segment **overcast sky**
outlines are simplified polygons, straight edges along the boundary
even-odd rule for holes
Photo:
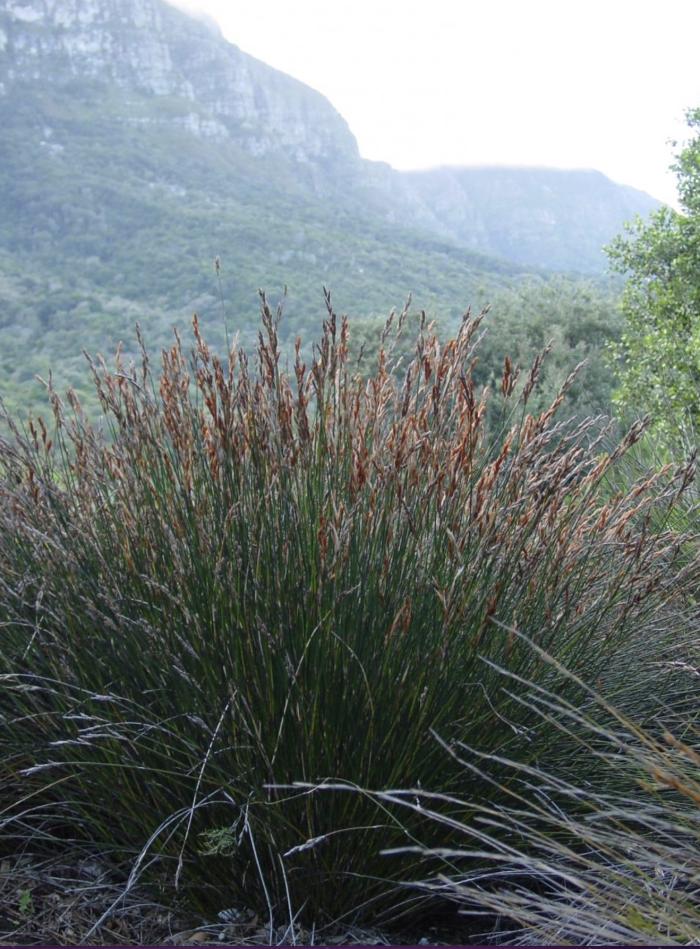
[[[675,178],[667,169],[674,156],[668,139],[682,140],[686,132],[683,118],[686,108],[700,106],[700,0],[398,0],[183,0],[216,18],[226,38],[247,52],[322,91],[349,123],[364,157],[384,161],[404,170],[442,164],[519,164],[598,169],[615,180],[638,187],[669,203],[675,202]]]

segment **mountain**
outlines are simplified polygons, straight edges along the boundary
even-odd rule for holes
[[[604,270],[607,260],[601,248],[636,215],[645,216],[660,206],[659,202],[641,191],[615,183],[599,172],[591,170],[568,170],[541,168],[496,167],[454,168],[447,167],[413,172],[403,172],[402,177],[414,202],[416,218],[424,225],[468,247],[532,267],[595,273]]]
[[[216,142],[234,140],[254,156],[281,149],[298,161],[346,162],[358,160],[357,145],[345,122],[318,92],[246,55],[223,39],[215,27],[157,0],[8,0],[1,11],[0,49],[4,60],[0,93],[9,99],[28,86],[84,97],[86,83],[111,88],[111,101],[104,102],[111,113],[133,128],[154,122],[162,128],[185,128],[197,136]],[[129,103],[126,97],[135,95],[141,100]]]
[[[338,308],[363,316],[384,315],[412,290],[418,304],[451,320],[469,303],[480,305],[502,287],[516,285],[538,268],[594,269],[592,252],[613,236],[625,217],[648,210],[651,200],[592,173],[542,173],[512,170],[500,183],[495,170],[445,169],[422,173],[400,173],[383,164],[364,161],[345,121],[321,94],[240,51],[211,26],[159,0],[0,0],[0,390],[14,405],[31,403],[39,396],[34,377],[55,368],[59,383],[80,386],[84,378],[80,349],[111,351],[119,340],[130,341],[137,318],[153,348],[167,343],[173,323],[184,323],[196,309],[215,344],[235,330],[249,343],[257,328],[257,288],[267,286],[275,297],[289,285],[283,334],[315,333],[323,313],[321,286],[331,286]],[[216,255],[223,261],[220,284],[211,265]]]

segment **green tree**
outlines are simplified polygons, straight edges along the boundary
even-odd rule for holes
[[[584,367],[570,390],[562,414],[582,416],[609,412],[613,391],[611,375],[605,359],[606,347],[619,337],[621,329],[618,308],[618,290],[602,281],[571,279],[561,276],[543,281],[527,281],[515,287],[495,292],[490,301],[490,311],[485,324],[486,331],[475,376],[476,381],[498,389],[503,368],[503,357],[506,352],[526,372],[539,352],[550,342],[552,349],[545,361],[539,384],[530,401],[530,411],[542,411],[549,406],[566,378],[578,363],[585,362]]]
[[[687,120],[693,135],[678,155],[672,169],[677,173],[681,213],[665,206],[645,220],[638,218],[607,250],[614,269],[629,276],[621,304],[626,326],[620,340],[613,348],[617,360],[619,384],[616,400],[621,408],[650,412],[661,429],[673,430],[689,422],[696,430],[700,419],[700,112],[700,108],[687,112]]]

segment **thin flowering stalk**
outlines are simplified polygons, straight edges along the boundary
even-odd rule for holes
[[[247,354],[233,342],[223,358],[211,351],[196,317],[190,342],[177,335],[156,366],[143,347],[137,367],[93,358],[88,364],[105,422],[100,429],[70,393],[64,400],[49,386],[49,414],[24,430],[8,417],[10,437],[0,442],[0,661],[9,678],[1,693],[0,801],[7,838],[71,837],[76,826],[95,845],[139,854],[139,869],[182,862],[177,881],[199,907],[239,901],[262,910],[301,904],[313,921],[344,913],[390,914],[413,857],[388,870],[378,851],[403,841],[403,832],[366,797],[330,796],[321,808],[313,795],[273,793],[269,787],[334,778],[368,788],[420,784],[446,794],[478,794],[495,806],[500,792],[444,755],[430,731],[505,757],[518,746],[532,761],[560,742],[560,735],[505,691],[492,662],[545,686],[553,671],[517,637],[498,635],[498,623],[517,628],[584,677],[636,706],[648,674],[662,697],[671,686],[656,661],[685,636],[681,620],[693,609],[698,567],[692,532],[673,528],[674,514],[693,481],[693,462],[642,474],[616,492],[610,478],[644,433],[637,425],[615,445],[600,419],[558,420],[569,379],[548,410],[530,415],[527,407],[545,356],[526,374],[506,358],[500,386],[492,393],[473,381],[485,315],[466,313],[453,338],[442,340],[422,316],[410,358],[391,334],[407,332],[408,308],[388,323],[375,365],[356,372],[350,354],[352,322],[336,313],[328,293],[321,337],[310,351],[298,342],[288,370],[280,347],[280,313],[261,298],[261,328],[256,354]],[[29,793],[38,804],[33,818],[16,804]],[[568,701],[581,696],[573,679],[562,686]],[[70,775],[70,800],[55,780]]]

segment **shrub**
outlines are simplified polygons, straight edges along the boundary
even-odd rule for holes
[[[557,738],[556,731],[532,727],[534,712],[503,691],[483,656],[545,687],[552,669],[514,636],[496,635],[497,620],[515,626],[586,679],[620,691],[653,665],[665,643],[660,620],[693,574],[692,562],[673,570],[684,539],[664,522],[693,475],[688,466],[646,475],[624,492],[601,491],[607,476],[644,429],[636,424],[613,450],[604,453],[600,420],[557,422],[563,390],[546,412],[528,415],[527,402],[537,382],[541,359],[522,378],[507,358],[497,398],[503,425],[486,427],[487,397],[473,382],[480,318],[465,317],[457,335],[442,345],[423,321],[407,368],[391,366],[383,348],[370,378],[354,374],[348,360],[348,326],[331,309],[308,367],[299,342],[292,370],[282,368],[275,316],[263,299],[262,328],[254,365],[234,347],[224,362],[211,353],[194,322],[194,348],[187,357],[179,337],[155,374],[144,347],[139,367],[90,362],[104,429],[89,421],[72,392],[65,403],[50,390],[53,421],[36,420],[0,443],[1,716],[0,797],[4,841],[27,847],[88,846],[135,859],[132,880],[161,868],[202,908],[243,903],[272,916],[294,912],[315,921],[388,912],[402,899],[406,864],[382,861],[378,849],[405,840],[389,815],[363,795],[318,796],[290,785],[342,780],[366,787],[420,786],[489,798],[494,788],[458,767],[433,740],[429,731],[503,755],[524,741],[533,760]],[[564,692],[572,703],[581,690],[571,681]]]

